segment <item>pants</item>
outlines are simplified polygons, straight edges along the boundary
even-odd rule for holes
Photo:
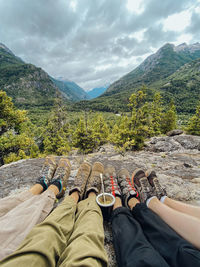
[[[50,267],[61,266],[71,266],[69,267],[78,266],[107,266],[107,256],[104,247],[104,239],[103,220],[100,208],[96,203],[95,197],[89,198],[76,204],[71,197],[67,196],[61,204],[39,225],[35,226],[16,251],[1,262],[1,267],[21,266],[19,267],[46,266]]]
[[[15,196],[11,196],[1,199],[0,200],[0,260],[14,252],[27,235],[36,224],[42,222],[52,210],[55,199],[55,194],[50,190],[48,190],[43,193],[39,195],[34,195],[28,191],[22,193]]]
[[[192,245],[182,238],[173,230],[158,216],[143,204],[137,204],[131,212],[129,209],[122,207],[114,210],[112,216],[112,223],[113,239],[118,265],[120,266],[150,266],[155,267],[159,266],[182,267],[193,267],[200,266],[200,251],[194,248]]]

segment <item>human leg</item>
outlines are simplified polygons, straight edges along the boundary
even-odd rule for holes
[[[60,256],[65,248],[73,229],[75,217],[76,208],[77,204],[74,197],[72,196],[67,196],[61,204],[41,223],[33,228],[17,250],[14,253],[2,260],[1,266],[18,266],[23,267],[30,266],[50,266],[55,267],[56,264]]]

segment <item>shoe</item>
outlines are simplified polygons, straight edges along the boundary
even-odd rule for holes
[[[118,183],[121,190],[122,198],[124,205],[129,209],[128,202],[130,199],[130,198],[134,197],[138,199],[139,199],[139,195],[138,193],[132,184],[131,185],[130,176],[128,170],[123,168],[123,169],[120,170],[117,176]]]
[[[167,194],[166,190],[162,188],[156,174],[154,170],[147,170],[145,173],[146,176],[148,180],[150,185],[151,185],[153,189],[154,188],[156,194],[159,199],[163,196],[166,196]]]
[[[111,193],[114,197],[119,196],[117,197],[121,197],[121,192],[117,181],[115,168],[113,166],[109,165],[108,165],[104,172],[104,189],[106,193]]]
[[[69,195],[71,195],[74,191],[78,191],[80,196],[79,200],[82,200],[84,195],[86,184],[91,172],[91,165],[88,163],[85,162],[81,164],[79,168],[76,176],[74,180],[74,184],[73,188],[69,191]]]
[[[101,173],[103,178],[104,168],[103,164],[99,162],[95,162],[92,167],[91,175],[90,176],[87,181],[86,189],[85,198],[88,196],[89,192],[93,191],[98,194],[100,193],[101,189],[101,180],[100,175]]]
[[[146,203],[146,200],[154,196],[156,196],[156,192],[155,194],[154,190],[149,183],[148,179],[146,178],[145,173],[142,169],[137,169],[133,172],[132,177],[132,184],[136,189],[138,191],[140,198],[140,200],[142,203]]]
[[[55,172],[57,166],[56,161],[54,156],[47,156],[45,159],[44,164],[43,164],[40,176],[36,181],[36,184],[39,184],[43,186],[44,192],[48,187],[49,183],[50,183]]]
[[[57,168],[52,181],[49,183],[57,186],[59,190],[59,194],[55,197],[60,198],[64,195],[64,194],[66,190],[67,184],[67,182],[69,178],[71,170],[71,166],[70,162],[67,158],[63,157],[59,160],[59,162]]]

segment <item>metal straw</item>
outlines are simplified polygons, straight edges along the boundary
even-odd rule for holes
[[[103,176],[101,172],[100,174],[101,184],[103,195],[104,204],[106,201],[105,196],[104,189]]]

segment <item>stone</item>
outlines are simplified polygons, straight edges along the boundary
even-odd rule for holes
[[[200,178],[195,178],[191,180],[191,182],[196,183],[200,183]]]
[[[181,130],[178,129],[170,131],[167,133],[167,136],[173,136],[180,135],[184,132]]]

